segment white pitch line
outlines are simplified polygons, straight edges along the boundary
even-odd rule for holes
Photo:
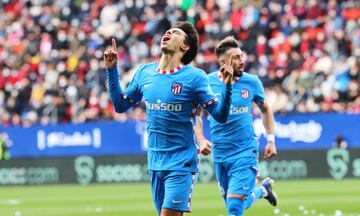
[[[8,199],[6,200],[0,200],[0,205],[17,205],[21,204],[21,200],[17,199]]]

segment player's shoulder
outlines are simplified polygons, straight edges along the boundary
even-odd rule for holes
[[[215,71],[208,74],[208,76],[209,80],[214,81],[219,81],[219,71]]]
[[[209,79],[210,78],[218,78],[219,74],[219,71],[215,71],[208,74]]]
[[[257,82],[255,83],[261,82],[259,78],[256,74],[251,74],[247,72],[243,72],[243,79],[251,82]]]
[[[140,64],[138,67],[136,72],[138,77],[139,76],[142,77],[142,76],[146,76],[152,73],[156,72],[156,69],[158,65],[158,63],[154,62],[150,62],[152,63],[148,63]]]
[[[151,63],[146,63],[142,64],[138,67],[138,71],[147,71],[152,70],[157,68],[158,64],[157,62],[149,62]]]
[[[194,66],[190,65],[185,65],[184,68],[187,68],[185,69],[194,73],[194,75],[202,75],[207,73],[203,70]]]
[[[205,77],[206,79],[206,72],[203,70],[199,68],[195,67],[191,65],[188,65],[184,66],[184,70],[185,68],[187,72],[186,75],[187,76],[188,76],[192,77],[196,79],[200,79]]]

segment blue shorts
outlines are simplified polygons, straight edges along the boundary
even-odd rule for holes
[[[190,172],[172,171],[153,171],[149,170],[149,175],[152,188],[152,193],[153,201],[158,212],[160,216],[161,208],[166,208],[184,212],[191,212],[191,208],[192,194],[193,193],[196,175]]]
[[[243,157],[245,158],[240,158],[234,161],[217,163],[214,163],[214,168],[216,177],[221,194],[226,201],[227,194],[238,194],[242,195],[247,196],[252,193],[255,189],[257,177],[257,158],[253,157]]]

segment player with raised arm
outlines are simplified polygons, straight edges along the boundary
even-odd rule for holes
[[[198,35],[196,30],[189,22],[178,22],[175,26],[167,31],[163,36],[161,42],[162,55],[159,62],[144,64],[139,67],[127,89],[123,91],[120,86],[117,67],[117,56],[115,40],[112,40],[112,48],[104,52],[104,60],[107,68],[108,86],[112,101],[117,112],[123,112],[142,99],[146,105],[148,129],[148,166],[154,204],[160,216],[178,216],[191,211],[191,203],[195,177],[198,167],[199,150],[195,144],[194,137],[194,120],[197,106],[202,105],[213,117],[217,121],[225,123],[228,117],[231,103],[232,77],[233,70],[230,66],[223,69],[224,84],[221,91],[223,95],[219,101],[211,91],[208,79],[204,71],[189,65],[196,55],[198,50]]]
[[[264,158],[270,158],[277,154],[275,144],[274,135],[274,121],[272,112],[265,100],[263,85],[257,76],[244,72],[244,54],[233,37],[225,37],[217,46],[215,51],[220,65],[228,64],[234,69],[232,102],[229,119],[226,123],[218,123],[210,116],[210,124],[212,145],[204,136],[202,126],[202,119],[198,115],[195,134],[200,144],[201,153],[207,155],[213,152],[213,157],[215,173],[221,193],[225,201],[229,216],[241,216],[245,210],[251,206],[257,199],[264,198],[268,200],[271,205],[277,206],[277,199],[275,194],[272,190],[273,180],[269,178],[264,179],[261,187],[255,188],[257,175],[259,145],[252,124],[252,103],[254,102],[260,109],[262,113],[262,118],[267,134],[268,142],[265,148]],[[221,72],[214,72],[208,75],[211,87],[215,95],[220,94],[224,84],[222,81],[224,78]]]

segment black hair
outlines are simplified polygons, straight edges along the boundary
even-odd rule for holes
[[[238,48],[239,46],[236,40],[233,36],[229,36],[220,41],[218,45],[217,45],[215,49],[215,54],[216,52],[217,57],[219,57],[225,53],[225,52],[231,48]]]
[[[185,21],[178,21],[173,28],[178,28],[182,30],[186,33],[185,42],[190,48],[191,49],[187,50],[182,59],[181,59],[184,64],[188,64],[189,63],[194,59],[197,54],[199,45],[199,38],[198,33],[194,26],[190,23]]]

